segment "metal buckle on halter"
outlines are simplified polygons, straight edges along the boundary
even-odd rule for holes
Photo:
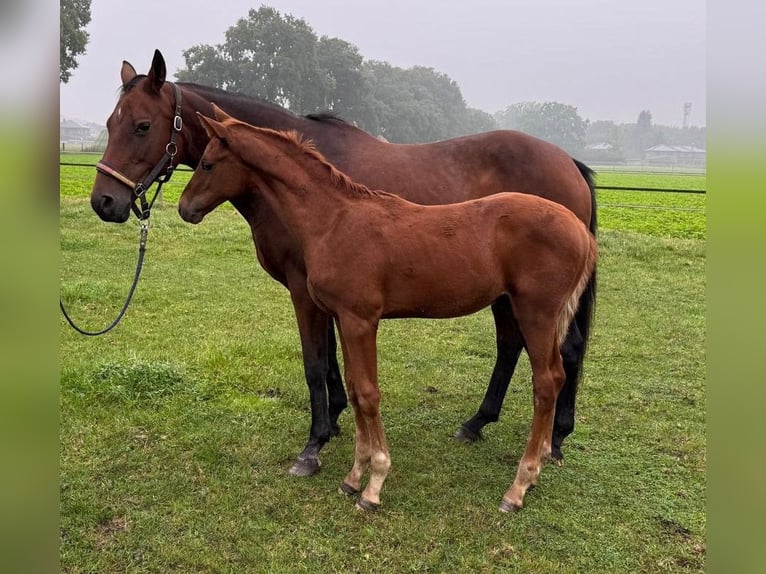
[[[140,198],[145,195],[145,194],[147,190],[144,186],[143,182],[137,184],[134,190],[134,194],[135,194],[137,198]]]
[[[178,115],[177,114],[174,118],[173,123],[173,127],[174,131],[179,132],[181,132],[183,124],[182,116]]]

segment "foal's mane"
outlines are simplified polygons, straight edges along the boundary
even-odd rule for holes
[[[249,134],[255,133],[260,136],[265,136],[270,139],[282,144],[313,161],[317,162],[322,165],[329,175],[332,183],[350,194],[360,196],[387,197],[393,195],[383,191],[375,191],[353,180],[347,175],[339,170],[324,157],[311,139],[306,138],[296,130],[280,131],[258,127],[236,121],[235,126],[239,126]],[[245,162],[250,162],[242,157]]]

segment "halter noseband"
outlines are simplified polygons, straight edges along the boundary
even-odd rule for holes
[[[181,115],[182,93],[176,84],[167,81],[173,88],[175,100],[175,108],[170,139],[165,148],[165,154],[143,180],[137,183],[107,164],[103,160],[96,163],[96,168],[99,172],[112,177],[131,189],[135,198],[131,203],[131,208],[141,222],[147,220],[150,214],[150,210],[160,191],[163,184],[170,179],[174,169],[173,160],[178,150],[176,140],[183,127],[183,121]],[[149,203],[146,198],[146,191],[156,181],[160,182],[154,196]],[[135,200],[140,201],[140,208],[136,205]],[[165,173],[161,174],[164,168]]]

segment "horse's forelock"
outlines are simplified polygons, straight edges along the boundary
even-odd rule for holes
[[[145,74],[141,74],[134,77],[127,83],[122,85],[118,89],[118,90],[122,96],[127,93],[135,87],[139,82],[147,77]]]

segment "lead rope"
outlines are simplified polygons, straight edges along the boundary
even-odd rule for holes
[[[106,327],[100,330],[94,331],[88,331],[78,326],[69,316],[60,297],[60,308],[69,325],[79,333],[88,336],[96,336],[104,334],[112,330],[118,324],[125,314],[133,296],[138,283],[142,268],[146,247],[149,226],[148,217],[140,220],[140,226],[139,249],[137,264],[132,284],[124,304],[116,318]]]

